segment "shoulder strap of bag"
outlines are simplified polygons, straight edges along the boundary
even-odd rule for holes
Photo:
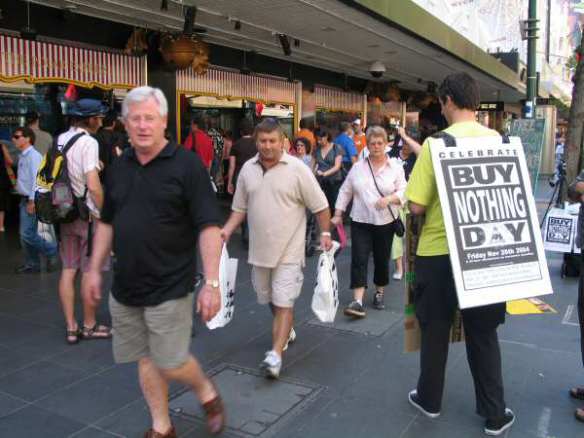
[[[446,147],[455,147],[457,146],[456,142],[456,138],[450,134],[444,131],[439,131],[431,136],[432,138],[441,139],[444,141]],[[505,135],[507,134],[502,134],[501,136],[503,145],[504,144],[509,144],[510,142],[509,136]]]
[[[367,162],[376,188],[379,194],[383,197],[385,196],[381,191],[379,187],[378,186],[369,158],[367,158]],[[396,219],[390,206],[388,204],[388,210],[389,210],[393,220],[395,220]]]
[[[86,133],[82,132],[75,135],[66,143],[61,152],[62,154],[65,158],[66,160],[66,154],[80,137],[84,136],[85,134]]]
[[[431,136],[431,138],[439,139],[443,140],[446,147],[455,147],[457,146],[456,139],[455,137],[448,133],[444,131],[439,131]]]

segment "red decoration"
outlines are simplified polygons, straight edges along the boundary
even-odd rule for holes
[[[76,86],[72,84],[70,84],[67,88],[67,89],[64,95],[65,99],[71,101],[76,101],[78,98],[78,92]]]

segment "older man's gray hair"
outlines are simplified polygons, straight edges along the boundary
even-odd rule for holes
[[[163,92],[158,88],[147,86],[142,86],[132,89],[126,96],[122,104],[122,116],[125,120],[128,115],[130,105],[143,102],[151,98],[157,102],[159,109],[160,116],[166,116],[168,113],[168,102]]]

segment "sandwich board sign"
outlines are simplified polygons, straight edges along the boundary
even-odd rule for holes
[[[553,293],[552,289],[524,150],[518,137],[512,137],[509,144],[503,144],[499,136],[490,137],[464,138],[457,139],[457,147],[447,147],[442,139],[430,139],[430,147],[447,237],[450,256],[460,308],[467,308]]]

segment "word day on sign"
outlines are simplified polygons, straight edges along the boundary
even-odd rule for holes
[[[524,153],[519,138],[512,138],[509,144],[503,144],[500,137],[458,138],[456,147],[446,147],[442,139],[431,139],[430,147],[446,231],[450,255],[460,306],[465,308],[552,293],[551,285]]]

